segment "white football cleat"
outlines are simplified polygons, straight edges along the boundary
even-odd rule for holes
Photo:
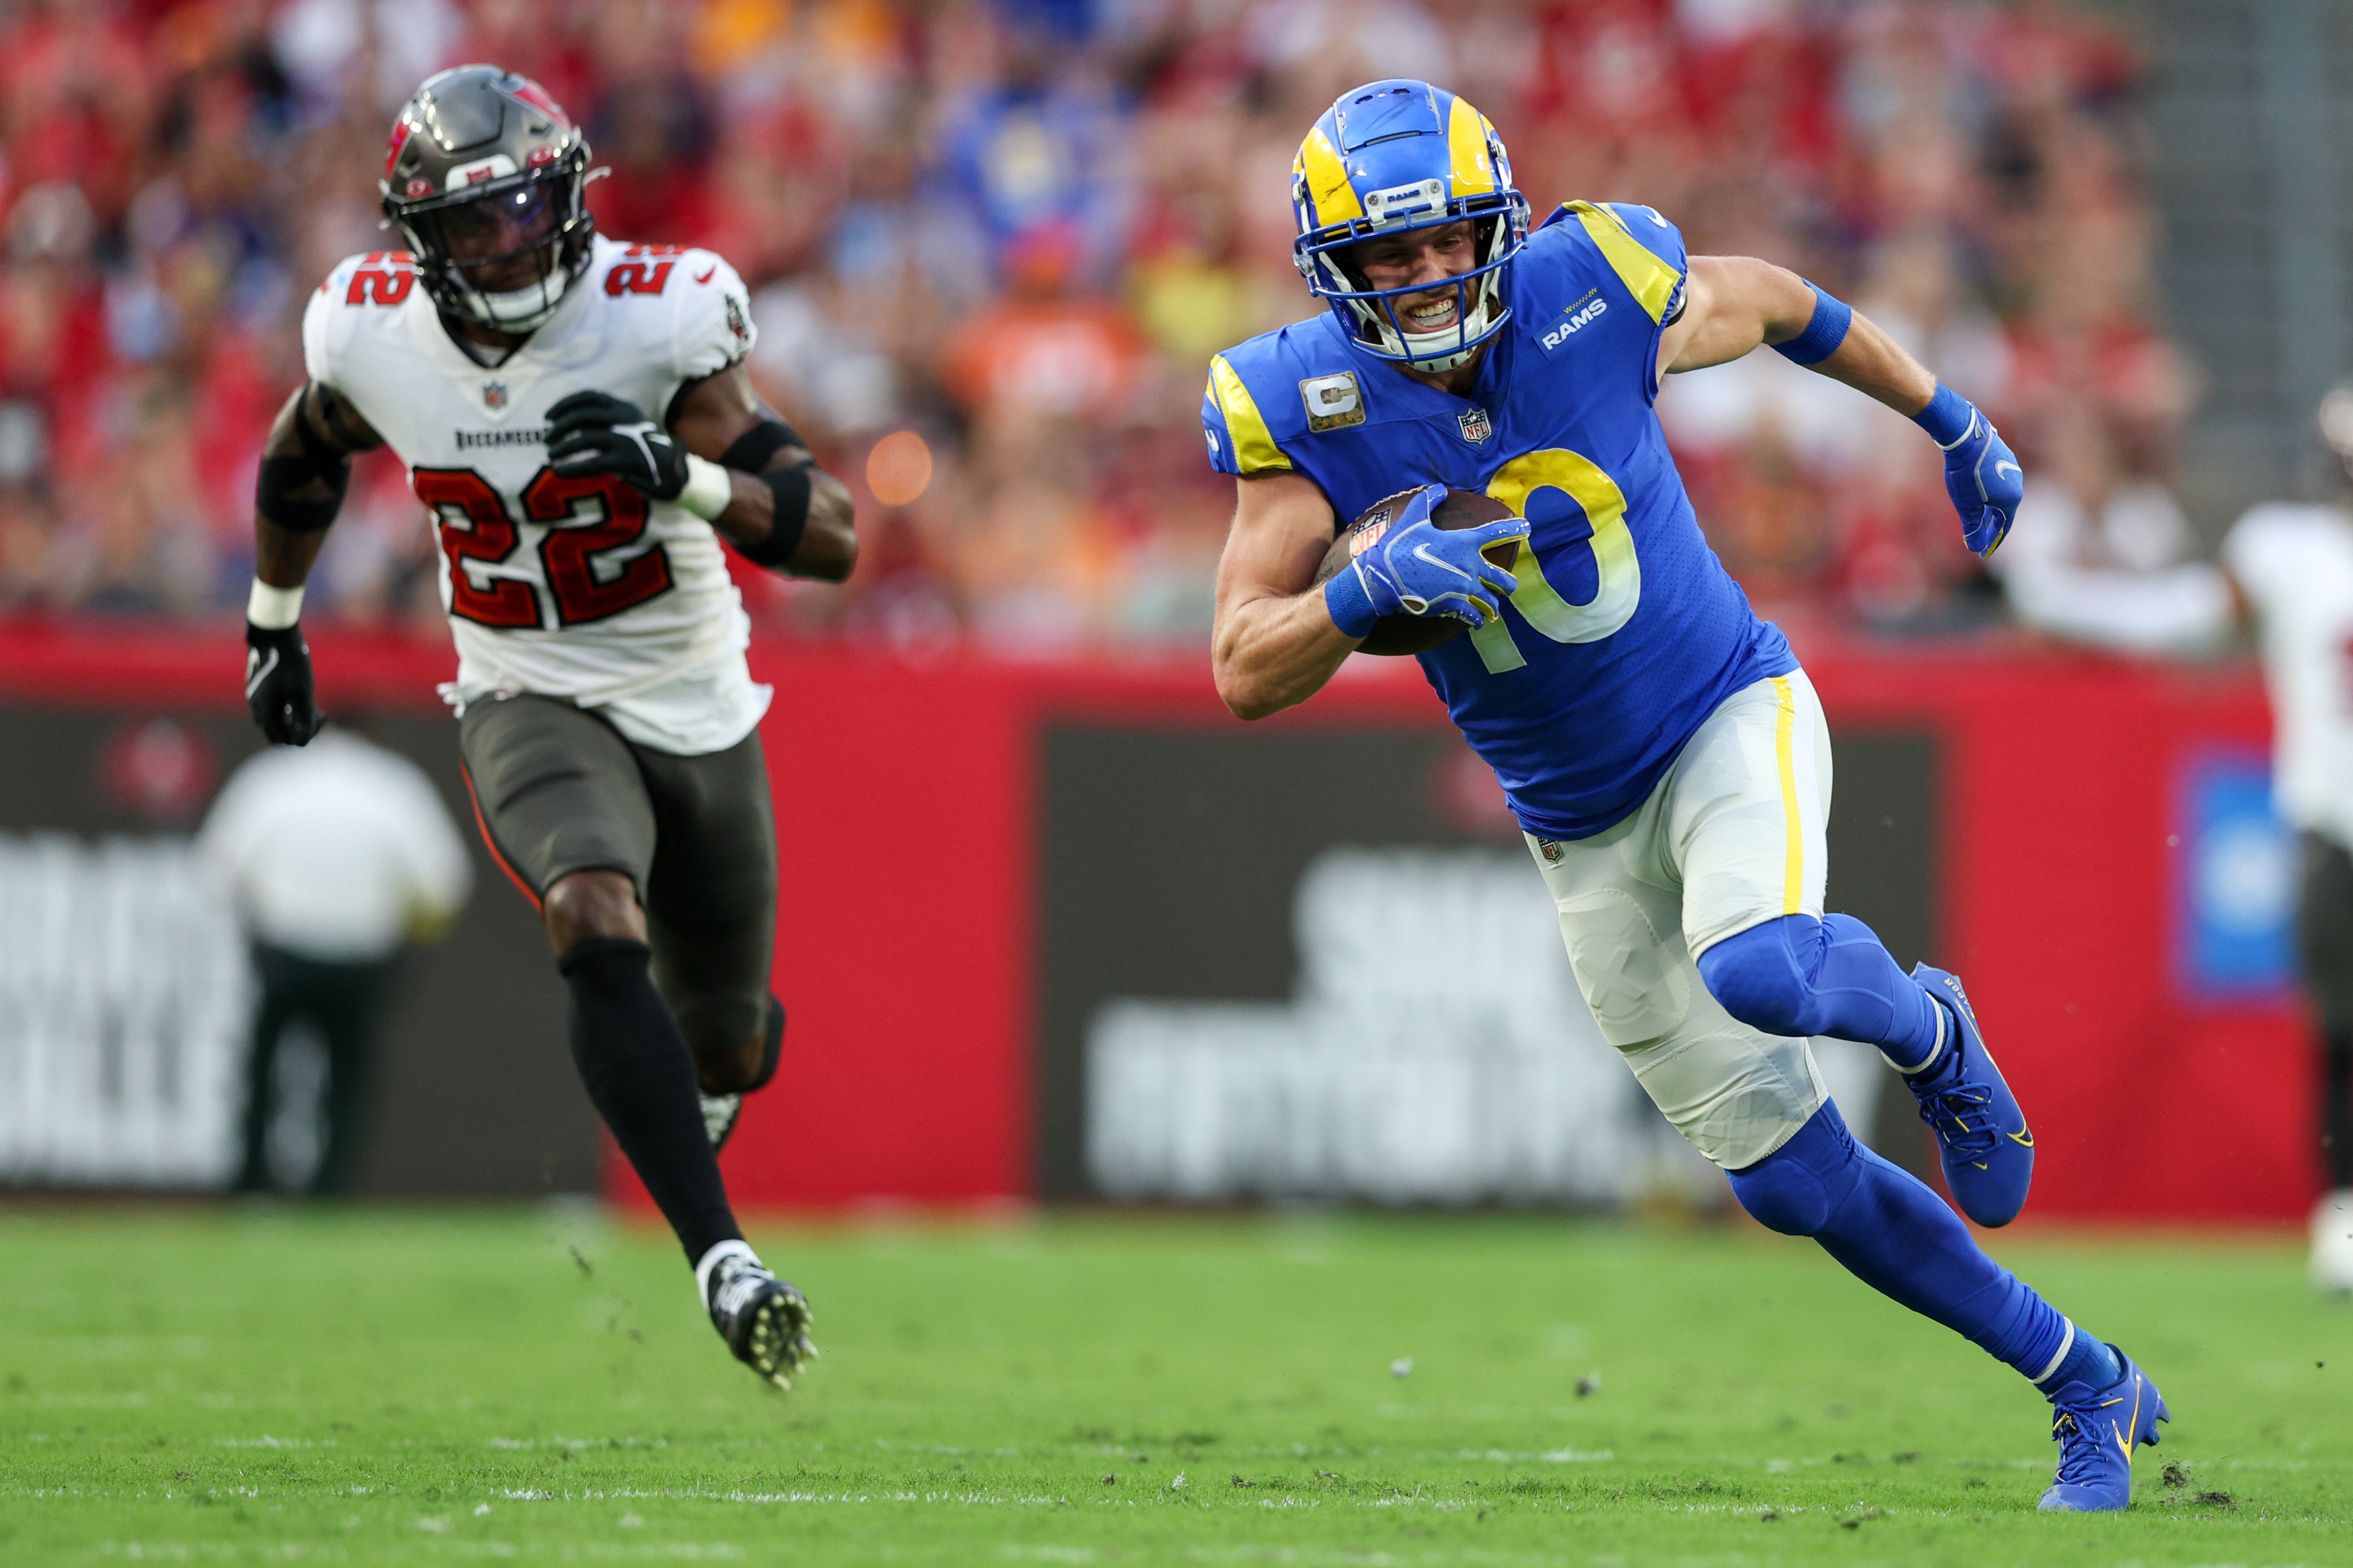
[[[731,1240],[715,1245],[696,1267],[698,1290],[716,1329],[737,1359],[780,1389],[790,1389],[794,1373],[803,1369],[818,1353],[807,1334],[812,1318],[807,1300],[794,1286],[776,1278],[742,1240]]]
[[[2312,1218],[2310,1271],[2314,1286],[2325,1291],[2353,1294],[2353,1187],[2327,1193],[2316,1205]]]

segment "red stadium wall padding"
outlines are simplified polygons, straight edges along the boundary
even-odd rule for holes
[[[1028,978],[1029,974],[1028,728],[1020,684],[995,671],[960,667],[920,673],[841,656],[758,658],[754,669],[778,694],[764,730],[777,805],[781,883],[777,989],[792,1005],[784,1092],[751,1107],[727,1156],[731,1184],[744,1204],[835,1204],[876,1194],[925,1203],[1021,1194],[1029,1186]]]
[[[2251,668],[2165,668],[2011,646],[1812,644],[1804,651],[1837,733],[1927,729],[1940,743],[1937,955],[1961,973],[2038,1136],[2033,1220],[2280,1221],[2301,1215],[2315,1190],[2306,1025],[2283,1003],[2216,1005],[2184,995],[2172,972],[2173,783],[2184,757],[2219,743],[2261,748],[2269,728],[2260,684]],[[754,649],[754,672],[778,692],[764,731],[778,806],[783,889],[776,973],[793,1011],[785,1080],[751,1107],[725,1160],[733,1191],[749,1206],[1020,1200],[1032,1190],[1036,740],[1050,720],[1084,717],[1185,727],[1231,726],[1198,659],[1128,666],[1004,663],[958,657],[919,665],[839,649],[779,645]],[[236,631],[131,631],[86,624],[0,627],[0,693],[73,705],[237,704]],[[446,642],[327,632],[315,641],[325,702],[428,707],[454,661]],[[1332,689],[1269,724],[1443,727],[1444,715],[1409,665],[1360,660]],[[609,1161],[616,1197],[645,1203],[625,1167]]]

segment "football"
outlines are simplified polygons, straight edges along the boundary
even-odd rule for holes
[[[1397,614],[1381,617],[1356,651],[1378,656],[1410,656],[1434,649],[1468,629],[1465,623],[1451,616]],[[1319,586],[1348,564],[1356,552],[1375,542],[1398,510],[1416,492],[1410,489],[1388,497],[1371,506],[1337,536],[1318,570],[1314,583]],[[1440,529],[1451,531],[1479,526],[1514,515],[1503,503],[1479,492],[1451,489],[1430,520]],[[1518,551],[1518,541],[1491,545],[1484,553],[1490,562],[1508,570]]]

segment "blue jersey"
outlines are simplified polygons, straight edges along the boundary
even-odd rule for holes
[[[1519,582],[1500,619],[1419,656],[1423,669],[1471,744],[1494,769],[1523,826],[1544,838],[1587,837],[1622,819],[1643,801],[1694,731],[1725,698],[1764,677],[1788,673],[1797,663],[1779,630],[1759,619],[1704,541],[1652,406],[1661,333],[1681,301],[1687,262],[1680,232],[1645,206],[1569,203],[1533,235],[1511,268],[1504,298],[1513,317],[1490,344],[1467,398],[1439,391],[1353,349],[1331,313],[1255,338],[1213,359],[1203,416],[1212,464],[1240,478],[1289,469],[1316,482],[1345,525],[1381,498],[1424,483],[1486,492],[1528,520],[1531,532],[1513,568]]]

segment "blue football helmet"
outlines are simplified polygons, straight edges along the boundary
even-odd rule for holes
[[[1503,294],[1509,266],[1526,242],[1530,205],[1512,183],[1508,154],[1492,124],[1465,100],[1419,80],[1388,79],[1345,92],[1315,121],[1293,162],[1293,201],[1299,228],[1293,257],[1312,292],[1327,302],[1356,346],[1367,354],[1430,373],[1459,367],[1509,319]],[[1428,291],[1429,284],[1375,290],[1347,259],[1349,248],[1365,238],[1467,220],[1472,221],[1478,266],[1456,279],[1455,323],[1440,331],[1408,336],[1396,313],[1398,297]]]

